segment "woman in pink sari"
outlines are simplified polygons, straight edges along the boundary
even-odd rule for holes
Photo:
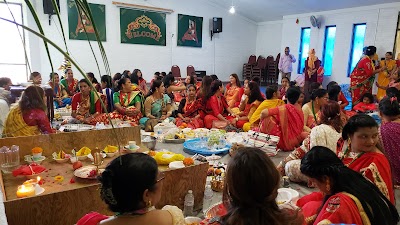
[[[280,106],[276,108],[268,109],[262,111],[261,116],[261,126],[260,131],[263,133],[279,136],[280,140],[277,146],[280,149],[286,151],[291,151],[303,141],[305,135],[302,135],[303,128],[304,124],[304,118],[303,113],[300,106],[297,102],[299,98],[301,93],[298,87],[290,87],[287,91],[286,96],[287,101],[288,99],[288,104]]]
[[[385,153],[391,165],[392,169],[393,177],[393,181],[395,186],[400,186],[400,150],[398,146],[400,146],[400,114],[399,103],[396,97],[389,96],[385,97],[380,101],[379,106],[380,115],[382,119],[382,124],[380,128],[380,139],[383,146],[385,150]]]

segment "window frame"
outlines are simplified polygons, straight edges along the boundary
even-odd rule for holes
[[[330,26],[325,26],[325,30],[324,39],[323,47],[322,62],[323,67],[325,68],[326,63],[325,62],[326,48],[328,33],[328,29],[331,28],[335,28],[334,45],[335,48],[336,36],[336,30],[337,26],[335,25],[328,25]],[[330,74],[324,73],[324,76],[331,76],[332,74]],[[331,63],[332,64],[333,62],[333,57]],[[334,53],[334,48],[333,51]],[[332,73],[332,69],[331,72]]]
[[[356,27],[359,26],[363,25],[367,26],[367,23],[355,23],[354,25],[353,23],[352,35],[351,46],[349,55],[348,70],[347,77],[351,77],[350,76],[352,72],[351,68],[353,55],[354,48],[354,44]],[[364,32],[364,43],[365,41],[365,35],[366,35]],[[366,28],[367,30],[367,27]]]
[[[304,50],[303,47],[304,40],[303,39],[304,31],[308,29],[310,30],[310,40],[311,38],[311,27],[302,27],[300,33],[301,31],[300,36],[300,42],[299,51],[298,64],[297,73],[302,75],[303,71],[301,71],[302,58],[302,54]],[[311,41],[310,42],[311,44]]]
[[[20,29],[22,30],[22,34],[23,46],[25,43],[24,50],[24,59],[25,63],[4,63],[0,62],[0,65],[5,65],[5,66],[9,65],[16,66],[25,66],[25,78],[27,82],[29,79],[29,71],[28,64],[29,64],[28,60],[30,60],[26,57],[30,57],[27,55],[29,54],[27,50],[26,49],[30,46],[27,46],[25,29]],[[20,2],[7,2],[0,0],[0,4],[11,5],[19,5],[20,7],[21,13],[21,17],[22,25],[24,22],[24,11],[23,4]]]

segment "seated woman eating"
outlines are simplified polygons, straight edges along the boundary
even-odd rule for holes
[[[247,123],[261,103],[265,100],[264,99],[261,94],[260,89],[257,83],[255,82],[249,82],[249,84],[244,87],[244,93],[246,97],[244,101],[240,104],[239,108],[241,112],[238,114],[239,116],[236,126],[238,128],[243,128],[246,123]]]
[[[341,131],[343,126],[342,121],[340,117],[340,105],[335,101],[328,101],[328,103],[321,108],[320,125],[317,126],[311,129],[311,133],[308,137],[304,139],[302,145],[298,147],[277,166],[278,171],[280,171],[282,175],[288,176],[291,181],[296,182],[308,182],[308,178],[300,172],[300,168],[301,160],[304,156],[312,147],[317,146],[321,146],[326,147],[336,153],[336,149],[338,140],[341,136]]]
[[[59,85],[60,79],[59,80],[59,75],[56,73],[51,73],[50,76],[50,80],[48,83],[49,86],[53,89],[54,93],[54,104],[56,109],[61,107],[65,107],[67,105],[71,105],[71,98],[69,98],[69,97],[63,86]]]
[[[160,80],[154,80],[152,86],[146,99],[144,103],[145,115],[146,116],[139,120],[141,125],[145,125],[149,119],[156,120],[160,122],[168,118],[170,122],[174,122],[175,118],[171,117],[173,111],[172,106],[171,98],[166,94],[164,94],[165,90],[164,83]]]
[[[10,137],[29,136],[43,134],[55,133],[55,131],[50,127],[50,123],[46,114],[47,106],[46,108],[44,92],[42,88],[38,86],[29,86],[23,93],[19,102],[17,106],[11,109],[9,113],[5,122],[3,133],[3,137]]]
[[[72,69],[69,68],[64,71],[65,75],[64,74],[65,78],[60,81],[60,84],[68,94],[71,97],[79,91],[78,88],[78,80],[73,77],[73,73]]]
[[[223,86],[221,80],[214,80],[211,85],[211,92],[210,92],[206,102],[206,115],[204,119],[205,127],[209,129],[214,128],[212,127],[219,128],[223,127],[216,126],[214,121],[224,121],[226,125],[233,124],[231,125],[235,126],[238,120],[239,116],[234,117],[229,115],[235,115],[229,107],[224,96],[222,95],[223,91]],[[226,111],[228,114],[227,116]]]
[[[263,101],[258,107],[249,119],[249,122],[245,123],[242,129],[246,132],[252,129],[257,129],[259,128],[261,112],[266,109],[276,108],[277,107],[285,104],[283,100],[279,99],[282,97],[279,95],[278,88],[275,86],[268,86],[266,89],[266,100]]]
[[[79,88],[80,92],[76,94],[72,97],[72,111],[71,116],[75,119],[70,122],[75,123],[96,124],[101,116],[102,109],[100,99],[98,98],[99,92],[97,96],[95,92],[96,91],[92,91],[88,80],[84,79],[79,81]]]
[[[282,208],[277,205],[276,199],[281,178],[272,161],[264,152],[256,148],[245,147],[247,148],[239,148],[229,162],[226,174],[225,183],[223,193],[223,202],[218,215],[211,219],[205,221],[201,224],[212,225],[235,225],[242,224],[261,225],[265,224],[274,225],[300,225],[303,221],[303,216],[299,211],[289,208]]]
[[[202,104],[200,99],[197,99],[196,94],[196,86],[195,86],[191,84],[187,85],[187,97],[181,100],[179,106],[177,113],[176,125],[179,127],[185,124],[187,125],[183,127],[188,127],[194,129],[198,128],[202,128],[204,127],[204,123],[203,119],[204,117],[204,113],[202,109]]]
[[[338,142],[337,154],[346,166],[355,171],[360,173],[370,181],[375,184],[382,193],[394,204],[395,204],[391,167],[389,161],[379,148],[379,136],[378,125],[372,117],[364,114],[357,114],[350,118],[348,122],[344,127],[342,133],[342,138]]]
[[[164,175],[158,171],[158,167],[156,162],[152,157],[142,153],[134,153],[122,155],[110,162],[99,178],[101,184],[100,193],[101,198],[115,215],[110,217],[94,212],[84,215],[77,223],[77,225],[109,225],[126,224],[145,225],[149,224],[166,225],[180,225],[185,224],[183,215],[181,210],[175,206],[166,205],[160,211],[154,207],[160,200],[162,193]]]
[[[231,74],[230,77],[230,82],[226,87],[225,97],[230,108],[237,107],[239,106],[240,100],[243,94],[243,88],[242,88],[238,77],[237,74]]]
[[[135,126],[139,124],[139,121],[142,117],[142,108],[143,110],[142,103],[143,97],[140,91],[132,91],[132,84],[130,78],[126,77],[122,77],[118,82],[118,87],[119,91],[113,94],[113,100],[115,111],[110,114],[110,119],[120,119],[125,121],[129,121]]]
[[[301,106],[298,104],[298,100],[301,94],[300,88],[296,87],[290,87],[286,93],[286,97],[288,104],[280,106],[275,108],[262,110],[261,117],[260,116],[261,122],[260,132],[273,135],[280,137],[277,147],[284,151],[292,151],[296,147],[302,142],[306,135],[302,133],[304,124],[304,118],[303,114],[301,110]]]
[[[372,224],[393,225],[399,223],[399,216],[395,207],[379,190],[375,185],[358,173],[346,167],[336,155],[329,149],[325,147],[317,146],[311,149],[304,157],[301,163],[301,172],[307,176],[319,188],[320,192],[315,192],[298,200],[297,205],[301,207],[305,217],[306,224],[347,224],[368,225]]]

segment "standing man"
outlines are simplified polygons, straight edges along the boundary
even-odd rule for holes
[[[295,63],[296,61],[295,57],[291,54],[289,54],[290,52],[289,46],[285,48],[285,53],[284,55],[280,57],[280,62],[279,60],[278,68],[281,73],[282,77],[287,77],[290,81],[291,77],[292,67],[292,63]]]

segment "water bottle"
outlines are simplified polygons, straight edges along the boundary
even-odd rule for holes
[[[194,200],[194,196],[192,192],[192,190],[189,190],[185,197],[184,206],[184,215],[185,217],[190,216],[194,215],[193,214]]]
[[[212,200],[213,196],[213,191],[211,187],[211,185],[206,185],[205,192],[204,191],[203,206],[203,211],[204,215],[207,209],[208,210],[211,205]]]

